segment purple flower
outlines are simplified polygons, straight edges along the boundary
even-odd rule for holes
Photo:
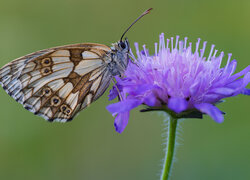
[[[160,39],[159,46],[155,42],[155,52],[153,56],[149,55],[148,51],[144,44],[142,53],[139,51],[138,44],[135,43],[137,58],[131,53],[132,60],[129,64],[123,78],[116,77],[117,83],[110,93],[110,98],[113,99],[119,95],[120,101],[111,105],[107,106],[108,111],[115,117],[115,123],[116,131],[120,133],[124,130],[128,122],[129,116],[129,111],[142,104],[147,105],[150,109],[158,108],[166,111],[179,118],[188,117],[194,117],[194,112],[199,118],[201,114],[206,114],[219,123],[223,122],[223,113],[214,105],[224,98],[243,94],[250,95],[250,90],[245,88],[250,81],[250,65],[238,73],[234,73],[237,65],[236,59],[231,61],[231,54],[228,54],[227,64],[221,68],[221,64],[224,54],[222,51],[218,56],[213,44],[208,57],[204,57],[206,41],[200,50],[200,39],[196,42],[195,51],[192,51],[192,43],[188,43],[186,37],[183,41],[179,41],[178,35],[174,43],[174,38],[168,39],[165,44],[164,34],[160,34]],[[119,94],[117,90],[119,88]]]

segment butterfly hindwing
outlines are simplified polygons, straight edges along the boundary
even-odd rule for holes
[[[45,118],[50,121],[60,121],[64,122],[70,120],[82,109],[86,107],[102,95],[108,87],[112,77],[109,71],[107,70],[105,61],[109,60],[107,55],[110,50],[110,48],[104,45],[87,43],[85,44],[78,44],[53,48],[36,52],[13,61],[6,65],[0,69],[0,83],[8,94],[30,111]]]

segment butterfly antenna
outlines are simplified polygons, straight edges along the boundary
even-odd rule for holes
[[[121,42],[124,36],[131,27],[140,19],[147,14],[151,13],[149,12],[154,8],[150,8],[148,9],[144,12],[130,25],[125,31],[122,35],[120,40]]]

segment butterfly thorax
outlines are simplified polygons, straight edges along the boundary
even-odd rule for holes
[[[120,41],[116,43],[115,42],[111,48],[111,52],[110,53],[111,59],[109,63],[108,61],[108,66],[109,72],[113,75],[111,76],[115,76],[119,75],[119,76],[123,75],[127,67],[128,63],[128,62],[129,44],[127,38],[124,42]]]

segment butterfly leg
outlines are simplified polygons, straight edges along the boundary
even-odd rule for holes
[[[118,93],[119,100],[122,101],[123,99],[123,98],[119,89],[117,86],[115,81],[114,80],[113,78],[112,81],[112,82]]]

